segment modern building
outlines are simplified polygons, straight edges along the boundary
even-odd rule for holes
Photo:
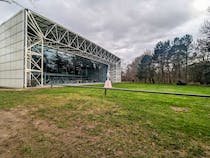
[[[94,43],[83,37],[52,21],[28,9],[24,9],[5,22],[0,25],[0,87],[22,88],[38,86],[43,86],[51,83],[56,84],[80,83],[103,82],[106,80],[107,72],[109,72],[111,81],[114,82],[121,82],[121,62],[120,58]]]

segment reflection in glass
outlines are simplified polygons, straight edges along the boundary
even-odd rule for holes
[[[75,55],[68,53],[61,52],[56,50],[45,47],[44,50],[44,84],[49,84],[52,82],[55,84],[76,83],[100,82],[104,82],[106,79],[106,75],[108,66],[104,64],[97,62]]]

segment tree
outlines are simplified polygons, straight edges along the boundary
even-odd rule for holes
[[[201,27],[200,31],[202,35],[202,36],[199,40],[198,38],[197,44],[197,48],[199,51],[199,56],[197,57],[201,57],[201,58],[204,62],[205,60],[207,61],[209,60],[210,52],[210,20],[206,20],[202,26]],[[209,14],[209,18],[210,16],[210,6],[208,10]]]
[[[148,80],[150,83],[154,83],[154,69],[152,67],[152,56],[148,54],[144,54],[142,59],[138,66],[138,71],[137,75],[139,79],[140,80],[144,80],[145,84]]]
[[[181,80],[182,77],[181,70],[182,67],[181,66],[183,65],[185,57],[185,54],[182,49],[181,44],[181,38],[177,37],[175,37],[172,43],[171,51],[172,53],[172,57],[171,55],[172,59],[171,59],[172,61],[174,74],[174,78],[177,80],[175,81],[180,80]]]
[[[193,83],[200,82],[202,84],[210,84],[210,62],[206,61],[205,62],[201,62],[192,64],[189,66],[190,78],[189,78],[191,82],[195,82]]]
[[[157,43],[154,49],[154,51],[153,58],[152,58],[154,63],[161,73],[161,82],[165,83],[165,74],[164,69],[166,65],[166,61],[170,59],[167,58],[169,57],[168,54],[170,51],[171,45],[170,47],[170,42],[169,40],[164,42],[161,41]]]
[[[195,50],[196,50],[195,54],[197,62],[201,62],[208,61],[209,59],[210,54],[208,50],[207,44],[207,40],[202,38],[198,39],[197,40],[195,46]]]
[[[185,57],[185,82],[187,82],[188,78],[187,80],[188,72],[188,61],[190,52],[190,48],[189,50],[191,44],[193,40],[193,39],[192,35],[187,34],[181,38],[181,44],[180,42],[182,49],[183,53],[184,51]]]
[[[197,40],[195,47],[196,52],[195,53],[195,57],[196,57],[193,64],[190,65],[190,80],[193,82],[200,82],[201,84],[206,83],[204,84],[209,84],[210,82],[210,64],[209,60],[210,50],[210,21],[208,20],[206,20],[203,25],[202,25],[200,30],[201,34],[201,37],[198,39]],[[210,15],[210,7],[208,11],[209,13],[209,17]]]
[[[210,20],[206,20],[202,26],[200,31],[201,31],[202,34],[206,36],[206,38],[208,38],[209,40],[210,36]],[[210,6],[208,9],[209,16],[210,18]]]
[[[137,72],[138,65],[142,58],[142,56],[137,56],[139,57],[136,57],[132,63],[128,65],[125,73],[124,78],[126,81],[130,81],[135,82],[133,81],[138,81]]]

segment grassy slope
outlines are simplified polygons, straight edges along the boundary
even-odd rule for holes
[[[35,143],[32,144],[26,141],[18,146],[13,152],[23,156],[28,155],[34,157],[38,157],[42,155],[49,156],[52,146],[59,144],[59,148],[56,148],[58,154],[63,153],[71,154],[75,157],[81,156],[98,157],[104,156],[107,157],[172,157],[210,157],[210,98],[189,97],[151,94],[123,92],[115,91],[108,91],[108,96],[104,98],[102,90],[90,89],[68,88],[55,88],[53,89],[40,89],[29,91],[0,91],[0,106],[2,110],[6,108],[18,106],[30,109],[32,106],[34,110],[29,114],[35,119],[41,119],[56,125],[58,131],[62,128],[66,133],[71,132],[71,136],[76,140],[59,141],[63,139],[63,134],[54,133],[58,139],[52,137],[48,137],[39,131],[37,135],[43,135],[45,141],[49,142],[53,141],[57,143],[45,143],[35,140],[31,140]],[[189,93],[210,94],[210,88],[206,87],[192,86],[186,86],[158,85],[136,84],[127,84],[113,84],[114,87],[141,89],[149,90],[166,91]],[[183,107],[188,110],[179,112],[172,110],[171,107]],[[49,133],[56,131],[48,131]],[[45,150],[42,150],[43,146]]]

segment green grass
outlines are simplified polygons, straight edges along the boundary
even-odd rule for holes
[[[210,94],[210,86],[201,86],[193,85],[181,86],[166,84],[150,84],[128,83],[116,83],[112,86],[120,88],[136,89],[145,90],[149,90],[165,92],[176,92],[185,93],[206,94]],[[97,85],[100,86],[104,86],[102,85]]]
[[[65,88],[39,89],[20,91],[0,91],[0,107],[1,111],[13,109],[17,107],[21,109],[29,109],[29,113],[27,117],[32,118],[32,122],[40,121],[45,121],[45,125],[49,128],[32,126],[27,129],[20,130],[20,134],[28,131],[33,131],[30,135],[36,135],[34,138],[27,137],[23,134],[21,136],[25,138],[23,143],[17,145],[13,152],[21,157],[25,156],[38,157],[42,156],[49,157],[58,157],[66,154],[75,157],[172,157],[210,157],[210,98],[205,98],[143,93],[138,93],[118,91],[108,91],[107,97],[103,96],[103,91],[99,89],[72,88],[66,87]],[[112,85],[115,87],[148,90],[204,94],[210,94],[210,87],[200,86],[153,85],[145,84],[139,84],[120,83]],[[41,136],[43,141],[37,140],[37,135]]]

